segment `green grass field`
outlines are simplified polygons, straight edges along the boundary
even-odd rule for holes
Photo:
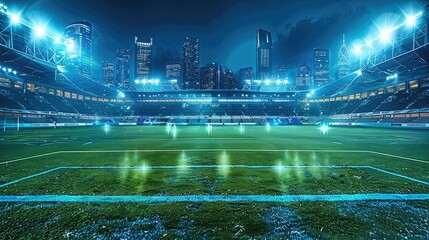
[[[391,239],[429,239],[429,131],[365,128],[331,128],[325,134],[316,126],[213,126],[210,130],[204,126],[135,126],[99,127],[47,129],[34,129],[19,131],[8,131],[0,133],[0,239],[62,238],[66,239],[217,238],[350,239],[386,238]]]

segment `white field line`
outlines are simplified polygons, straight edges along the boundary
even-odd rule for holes
[[[221,151],[238,152],[322,152],[345,153],[367,153],[385,156],[406,160],[429,164],[429,161],[390,154],[375,151],[361,150],[328,150],[324,149],[320,150],[298,149],[276,149],[272,150],[266,149],[229,149],[227,148],[223,149],[153,149],[131,150],[78,150],[68,151],[70,150],[62,151],[56,151],[48,153],[31,156],[0,162],[0,165],[32,159],[50,155],[58,154],[71,153],[116,153],[139,152],[196,152],[217,152]]]

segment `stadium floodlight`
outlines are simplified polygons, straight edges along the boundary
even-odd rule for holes
[[[4,66],[2,69],[5,73],[7,70]]]
[[[155,79],[154,82],[155,85],[158,85],[160,81],[159,79]]]
[[[372,41],[370,40],[365,40],[365,43],[367,47],[372,47]]]
[[[134,81],[135,84],[139,84],[141,82],[137,79],[135,80]]]
[[[362,46],[358,45],[359,46],[355,46],[353,50],[353,51],[356,55],[360,55],[362,51],[361,52]]]
[[[147,80],[142,80],[143,85],[145,85],[147,82]]]
[[[386,43],[391,42],[392,38],[392,35],[393,29],[389,28],[385,28],[387,29],[383,29],[380,31],[379,38],[382,43]]]
[[[407,16],[406,21],[407,26],[410,27],[414,27],[416,24],[417,19],[417,15],[409,15],[411,16]]]
[[[265,85],[270,85],[270,81],[271,80],[267,79],[264,81]]]
[[[119,91],[118,93],[118,97],[121,98],[125,98],[125,94],[123,92]]]
[[[8,73],[11,73],[13,71],[11,70],[13,69],[9,68],[7,69]]]
[[[11,13],[10,12],[10,16],[11,24],[16,25],[18,25],[20,22],[20,16],[19,14]]]
[[[310,94],[311,92],[311,95],[315,93],[315,90],[311,90]]]
[[[281,81],[280,80],[276,80],[276,84],[279,85],[281,84]]]
[[[360,76],[362,75],[362,70],[359,69],[357,72],[357,75]]]
[[[289,83],[288,79],[284,80],[284,83],[285,85]]]
[[[396,73],[392,76],[395,78],[399,77],[398,76],[398,74]]]
[[[44,37],[46,33],[46,27],[42,25],[39,25],[35,26],[34,30],[35,36],[41,38],[39,37]]]
[[[61,36],[56,36],[54,39],[54,41],[56,44],[61,43]]]
[[[306,95],[307,98],[311,97],[311,94],[309,93],[307,94]]]
[[[13,70],[15,71],[11,72],[15,75],[17,74],[17,71]]]

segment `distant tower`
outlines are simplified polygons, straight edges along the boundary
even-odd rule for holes
[[[325,49],[316,49],[315,47],[314,51],[313,70],[314,71],[313,78],[313,85],[318,86],[320,86],[329,82],[329,66],[330,68],[329,61],[329,50]]]
[[[272,58],[273,60],[272,51],[272,42],[271,33],[267,31],[262,29],[258,29],[257,32],[257,47],[256,45],[257,51],[257,78],[259,78],[259,80],[263,80],[268,79],[271,77],[272,73]]]
[[[135,56],[134,54],[135,66],[134,75],[135,79],[149,79],[151,76],[153,70],[152,67],[152,52],[153,40],[154,39],[150,38],[145,41],[139,41],[137,35],[135,38]]]
[[[201,75],[200,80],[201,85],[201,89],[219,89],[221,84],[221,81],[222,67],[220,64],[216,63],[210,63],[205,66],[201,67],[201,72],[200,70]]]
[[[197,39],[186,37],[186,38],[183,44],[183,87],[186,89],[200,89],[199,72],[199,40]]]
[[[117,49],[116,54],[116,83],[119,88],[123,88],[128,89],[130,86],[130,49]]]
[[[69,68],[74,70],[83,76],[89,77],[91,76],[92,60],[92,24],[87,21],[81,21],[75,22],[67,26],[64,33],[65,37],[65,43],[67,46],[66,56],[65,61],[65,65]]]
[[[102,61],[102,81],[106,84],[116,86],[115,78],[114,73],[115,65],[113,61]]]
[[[343,34],[343,40],[342,45],[338,53],[338,79],[342,78],[350,74],[350,66],[349,51],[346,45],[345,40],[345,34]]]

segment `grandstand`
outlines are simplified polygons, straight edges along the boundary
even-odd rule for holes
[[[313,89],[299,90],[287,81],[258,81],[245,83],[243,89],[181,90],[176,81],[136,82],[136,88],[125,90],[107,86],[90,77],[82,76],[63,64],[66,46],[50,44],[54,36],[48,36],[40,43],[28,40],[32,28],[25,22],[18,33],[9,24],[11,15],[4,11],[0,15],[0,128],[0,208],[0,239],[24,238],[121,239],[171,238],[322,239],[428,239],[429,163],[429,63],[428,12],[420,12],[415,30],[409,31],[403,23],[396,29],[398,38],[392,44],[369,51],[355,70],[345,77]]]

